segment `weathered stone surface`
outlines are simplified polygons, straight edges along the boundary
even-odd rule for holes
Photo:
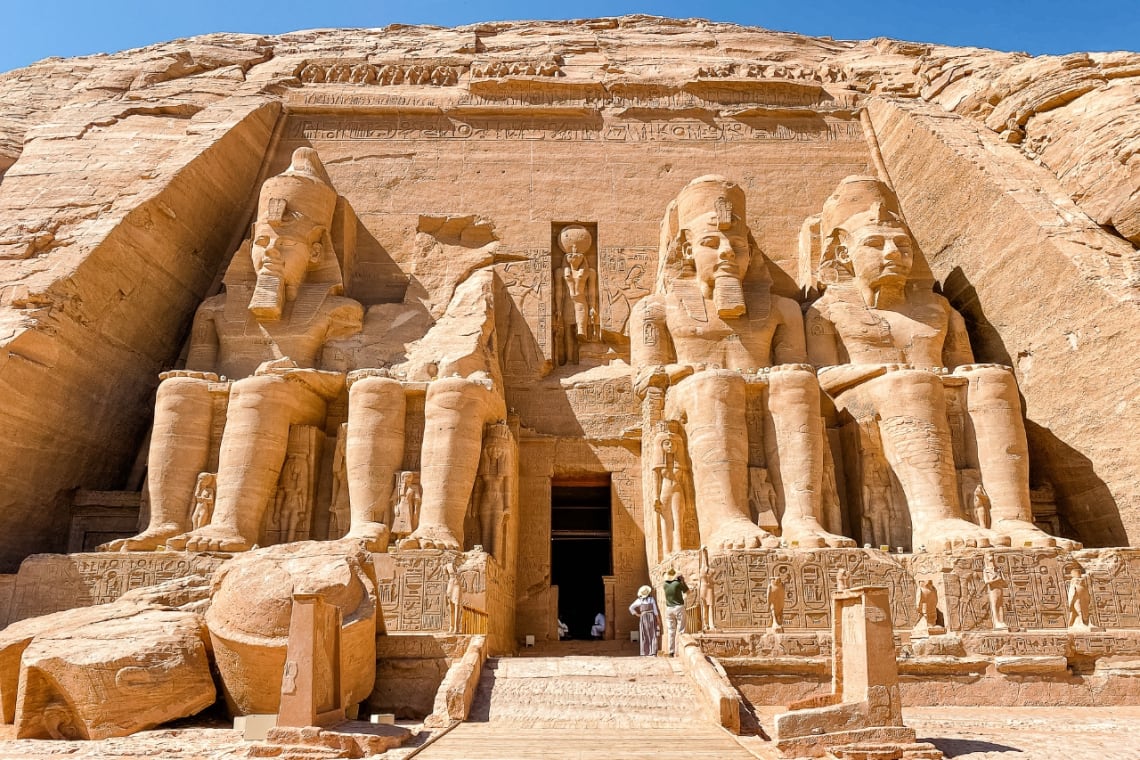
[[[0,723],[17,722],[21,736],[60,738],[55,732],[75,739],[123,735],[197,712],[215,701],[216,695],[209,669],[205,631],[200,613],[209,601],[209,583],[203,576],[191,576],[129,592],[115,602],[66,610],[12,624],[0,633]],[[43,723],[45,707],[57,712],[51,727]]]
[[[353,540],[338,542],[285,544],[242,554],[227,563],[215,580],[215,591],[206,618],[228,708],[236,715],[277,713],[280,699],[294,594],[316,594],[341,610],[340,656],[342,704],[352,705],[364,699],[372,689],[375,672],[375,646],[377,603],[375,580],[367,556]]]
[[[201,616],[193,612],[145,610],[124,616],[36,636],[21,656],[19,692],[14,720],[19,738],[102,738],[125,735],[195,713],[213,704],[217,696],[209,665]]]

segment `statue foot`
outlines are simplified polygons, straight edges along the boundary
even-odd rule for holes
[[[99,545],[96,550],[106,552],[149,551],[155,551],[160,549],[166,544],[167,540],[181,532],[184,528],[171,524],[167,524],[156,527],[152,527],[137,535],[129,538],[118,539]]]
[[[775,548],[779,546],[779,540],[768,532],[746,519],[740,518],[725,521],[714,531],[706,543],[713,551],[734,549]]]
[[[386,552],[388,547],[390,534],[388,527],[382,523],[376,522],[365,522],[350,527],[349,532],[339,540],[358,540],[363,542],[369,551],[378,552]]]
[[[1074,551],[1083,548],[1081,543],[1068,539],[1054,537],[1049,535],[1035,525],[1027,521],[1011,519],[996,520],[991,528],[996,532],[1010,536],[1012,547],[1023,547],[1028,545],[1037,548],[1041,547],[1046,548],[1059,547],[1067,551]]]
[[[166,547],[173,550],[196,552],[239,552],[248,550],[252,544],[233,529],[212,525],[208,525],[190,532],[175,536],[167,540]]]
[[[461,549],[460,543],[447,527],[426,527],[422,526],[398,543],[398,549],[446,549],[457,550]]]
[[[959,518],[945,518],[931,521],[921,526],[915,526],[912,538],[914,551],[924,547],[926,551],[944,551],[961,548],[984,548],[993,545],[1009,545],[1009,537],[981,527],[975,524]]]
[[[782,526],[781,537],[787,543],[798,548],[821,548],[825,547],[838,548],[848,548],[856,546],[855,540],[825,531],[819,523],[813,519],[786,521]]]

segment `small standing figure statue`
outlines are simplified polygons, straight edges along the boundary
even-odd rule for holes
[[[987,590],[989,604],[994,630],[1007,630],[1008,626],[1005,619],[1005,590],[1008,586],[1008,582],[999,575],[991,554],[987,554],[983,574],[983,581]]]
[[[944,633],[944,629],[938,625],[938,593],[931,579],[923,579],[918,581],[916,592],[916,610],[918,614],[918,620],[911,633],[912,638]]]
[[[556,334],[555,347],[558,364],[578,362],[578,345],[583,342],[594,341],[599,337],[596,286],[597,276],[595,270],[589,266],[586,255],[593,243],[592,234],[583,225],[568,225],[559,233],[558,244],[564,254],[563,263],[556,278],[554,293],[555,330]]]
[[[666,555],[682,548],[681,534],[688,496],[688,485],[690,476],[685,447],[679,433],[667,422],[667,426],[657,435],[653,468],[656,488],[654,507],[660,519],[662,552]]]
[[[707,547],[701,546],[699,556],[699,572],[698,576],[699,588],[699,598],[703,630],[715,630],[714,611],[715,588],[708,555]]]
[[[401,538],[413,532],[418,525],[419,510],[422,498],[422,489],[417,471],[401,471],[397,476],[395,489],[392,500],[393,505],[392,535]]]
[[[989,529],[991,521],[991,501],[983,485],[979,483],[973,494],[973,510],[975,521],[980,527]]]
[[[1068,608],[1069,612],[1068,627],[1079,630],[1093,630],[1090,617],[1091,599],[1087,575],[1079,564],[1073,566],[1070,570],[1070,579],[1068,585]]]
[[[216,475],[212,473],[201,473],[198,477],[195,489],[194,502],[191,519],[193,528],[198,528],[209,524],[213,514],[216,494]]]
[[[783,619],[786,593],[783,575],[774,575],[769,581],[767,588],[767,601],[771,617],[770,630],[774,633],[783,633]]]
[[[448,632],[456,634],[461,633],[461,619],[462,615],[461,596],[461,585],[455,567],[449,563],[444,565],[444,570],[447,576],[446,592],[449,606],[449,623]]]
[[[345,453],[347,438],[347,423],[341,423],[333,455],[332,470],[333,478],[328,513],[329,513],[328,534],[329,539],[338,539],[344,536],[350,528],[350,510]]]

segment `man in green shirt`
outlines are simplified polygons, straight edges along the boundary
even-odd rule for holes
[[[670,656],[676,655],[678,637],[684,630],[684,594],[690,590],[684,580],[683,576],[677,574],[675,569],[671,568],[666,572],[663,586],[666,605],[665,616],[667,647]]]

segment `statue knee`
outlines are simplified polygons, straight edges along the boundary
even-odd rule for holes
[[[449,377],[436,380],[429,384],[425,402],[429,409],[442,411],[447,410],[477,417],[480,423],[505,417],[505,401],[492,383],[488,381],[458,377]]]
[[[260,402],[270,402],[284,400],[289,394],[288,384],[284,377],[273,375],[256,375],[236,380],[231,387],[230,402],[231,406],[251,405]]]
[[[966,365],[955,370],[955,374],[967,378],[967,404],[972,408],[996,402],[1020,408],[1020,400],[1016,380],[1011,368],[1002,365],[985,364],[983,365]]]
[[[355,411],[402,411],[405,403],[405,394],[403,385],[397,380],[381,376],[365,376],[355,377],[349,376],[349,401],[350,415]]]
[[[772,368],[768,375],[769,389],[771,403],[781,402],[799,404],[819,408],[820,387],[815,373],[808,365],[784,365]]]
[[[162,381],[158,388],[156,396],[156,415],[164,412],[174,412],[183,413],[191,406],[210,403],[208,381],[199,378],[179,377],[171,377]]]

